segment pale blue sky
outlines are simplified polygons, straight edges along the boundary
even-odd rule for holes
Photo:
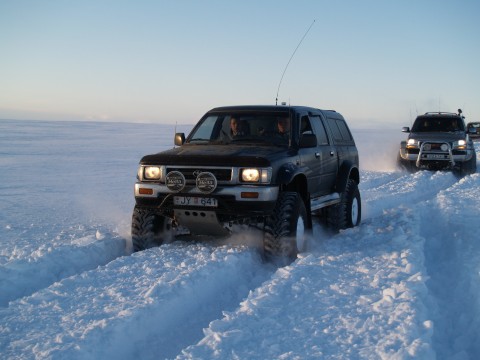
[[[280,87],[279,101],[340,111],[353,127],[364,128],[383,122],[390,127],[409,125],[416,114],[428,111],[455,111],[461,106],[468,121],[480,120],[480,0],[443,0],[269,1],[128,1],[112,0],[56,1],[0,0],[0,119],[77,120],[147,122],[193,124],[211,107],[240,104],[274,104],[281,75],[294,50],[312,22],[316,21],[291,61]]]

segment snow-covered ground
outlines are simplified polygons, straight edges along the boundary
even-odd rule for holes
[[[140,156],[172,147],[174,126],[143,124],[2,121],[0,128],[0,358],[5,359],[321,359],[480,359],[480,173],[460,179],[448,172],[419,172],[412,175],[395,171],[394,164],[398,144],[403,135],[399,130],[368,131],[353,130],[361,156],[363,220],[359,227],[329,237],[316,222],[308,250],[289,266],[279,268],[263,263],[254,247],[245,245],[258,234],[248,232],[231,238],[223,244],[177,242],[131,255],[129,234],[135,176]],[[190,127],[180,125],[177,130],[188,131]],[[477,143],[477,162],[480,158],[480,143]]]

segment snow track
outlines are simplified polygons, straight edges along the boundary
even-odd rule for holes
[[[303,255],[292,265],[278,270],[271,279],[253,292],[243,301],[235,312],[226,313],[223,319],[212,322],[205,332],[205,338],[199,343],[184,350],[178,359],[259,359],[284,357],[289,359],[304,358],[407,358],[414,355],[423,358],[433,355],[430,346],[431,328],[423,302],[426,296],[425,277],[421,264],[423,239],[411,235],[409,228],[412,215],[408,213],[391,211],[384,216],[382,224],[390,221],[400,226],[385,229],[376,225],[365,226],[344,232],[317,245],[308,253]],[[411,246],[405,246],[408,237]],[[314,231],[318,235],[322,230]]]
[[[427,239],[425,246],[426,265],[430,280],[426,283],[433,297],[433,301],[436,306],[433,316],[436,323],[434,341],[434,345],[445,358],[477,358],[480,353],[480,330],[478,320],[480,316],[480,285],[478,281],[480,277],[480,260],[478,226],[478,209],[480,209],[480,198],[477,193],[480,188],[480,174],[475,174],[463,179],[448,189],[439,192],[437,196],[423,204],[419,210],[420,224],[419,232]]]
[[[67,277],[89,270],[108,263],[116,258],[125,254],[126,241],[114,233],[107,236],[99,235],[101,241],[97,241],[96,237],[91,235],[76,240],[77,246],[68,246],[64,245],[56,247],[48,246],[42,246],[28,257],[12,260],[0,267],[0,307],[6,307],[8,302],[33,293]]]
[[[235,312],[226,314],[223,319],[211,323],[200,343],[184,350],[178,359],[222,359],[227,358],[252,359],[275,358],[281,355],[293,358],[435,358],[435,350],[432,345],[433,325],[428,308],[431,301],[425,282],[428,278],[425,266],[424,251],[425,238],[418,234],[420,223],[417,212],[410,206],[419,206],[427,199],[456,183],[457,179],[450,173],[423,172],[411,175],[400,173],[372,173],[366,175],[366,185],[371,187],[363,190],[364,202],[370,215],[360,227],[343,232],[328,239],[320,226],[316,225],[310,250],[291,265],[278,270],[272,279],[266,282],[246,299]],[[234,344],[248,344],[248,346],[238,346]]]
[[[253,250],[227,247],[213,248],[196,245],[167,245],[162,247],[120,258],[103,267],[64,280],[19,301],[11,303],[8,309],[0,310],[2,321],[0,344],[3,358],[117,358],[121,359],[142,358],[162,358],[174,356],[185,346],[201,339],[202,328],[207,326],[210,320],[221,316],[223,310],[230,310],[255,287],[269,276],[268,266],[262,265],[257,254]]]
[[[364,176],[366,178],[366,184],[361,184],[362,195],[365,206],[364,219],[371,217],[376,217],[382,214],[383,210],[397,207],[401,205],[409,207],[433,197],[440,191],[448,188],[458,181],[457,177],[450,172],[437,172],[422,171],[412,174],[397,172],[391,173],[389,176],[381,175],[380,179],[376,180],[377,173],[366,172]],[[377,180],[386,180],[384,183]]]

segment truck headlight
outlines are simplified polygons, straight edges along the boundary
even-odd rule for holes
[[[240,178],[242,182],[257,183],[269,183],[270,181],[271,173],[271,169],[246,168],[240,170]]]
[[[162,180],[164,174],[163,167],[159,166],[140,166],[138,173],[138,177],[140,181],[145,180]]]
[[[419,141],[415,139],[408,139],[406,148],[419,148]]]
[[[260,173],[259,169],[243,169],[241,173],[241,177],[242,181],[247,182],[259,182],[260,177]]]
[[[461,140],[455,141],[453,144],[453,148],[461,150],[465,150],[466,148],[466,144],[467,144],[466,140],[462,139]]]

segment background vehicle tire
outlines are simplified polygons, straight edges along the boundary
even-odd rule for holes
[[[140,208],[135,206],[132,217],[132,225],[131,230],[133,249],[134,252],[140,251],[166,243],[170,242],[174,239],[171,219],[168,218],[150,210]]]
[[[353,180],[349,178],[345,189],[341,196],[341,200],[339,204],[334,205],[327,208],[327,223],[329,227],[336,231],[356,226],[360,224],[361,218],[361,201],[360,194],[357,183]]]
[[[405,171],[411,173],[413,173],[417,171],[417,167],[416,166],[415,161],[404,160],[399,154],[397,157],[397,168],[401,170],[401,171]]]
[[[307,212],[303,201],[299,193],[293,192],[280,192],[273,215],[266,218],[264,236],[264,254],[267,259],[282,265],[287,265],[296,259],[298,253],[305,250],[309,227]]]
[[[476,154],[474,153],[472,157],[469,161],[462,164],[461,173],[462,176],[464,176],[476,173],[477,167],[477,163]]]

